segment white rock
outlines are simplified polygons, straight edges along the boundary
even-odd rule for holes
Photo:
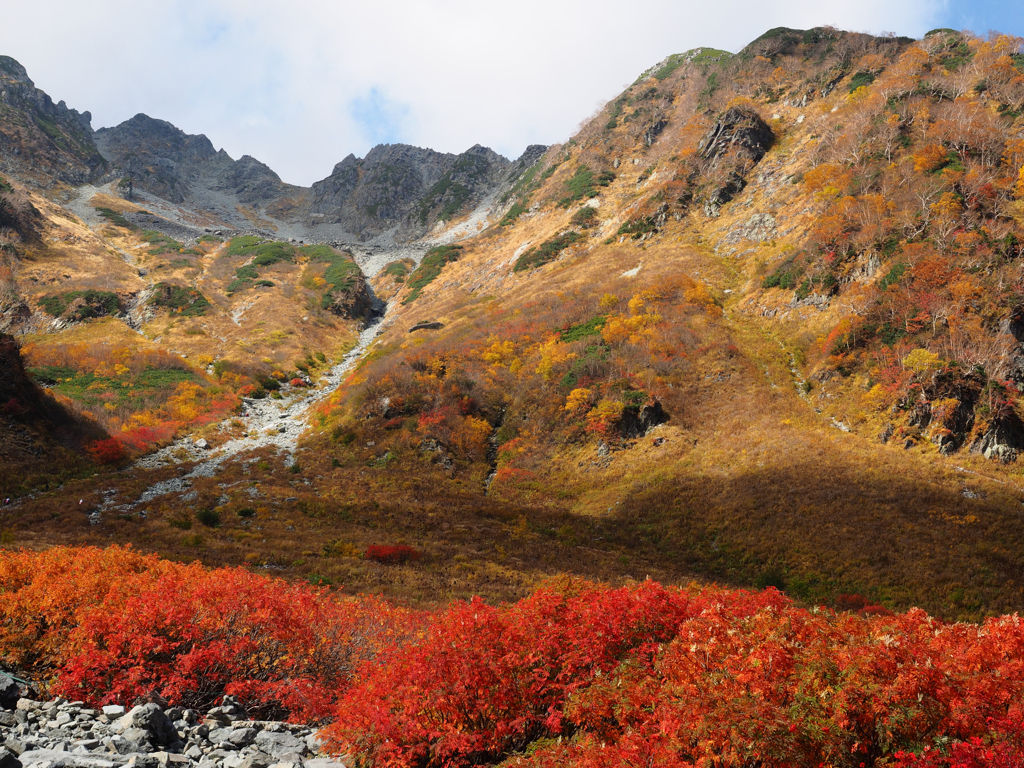
[[[126,709],[120,705],[108,705],[101,708],[103,713],[103,714],[110,718],[119,718],[125,715]]]
[[[125,729],[133,727],[135,714],[141,710],[142,706],[136,706],[119,719],[116,723],[121,729]]]

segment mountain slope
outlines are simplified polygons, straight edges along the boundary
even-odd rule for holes
[[[670,57],[649,70],[566,143],[508,167],[478,148],[468,162],[405,147],[380,147],[364,160],[346,159],[316,191],[330,226],[377,238],[374,285],[394,298],[369,354],[309,416],[310,431],[296,454],[263,450],[186,478],[190,496],[160,491],[189,467],[134,468],[117,479],[123,518],[109,514],[95,527],[46,522],[61,493],[26,502],[16,532],[29,540],[98,541],[110,534],[179,556],[261,564],[426,601],[481,594],[493,599],[516,597],[544,578],[566,571],[609,580],[645,577],[780,586],[806,602],[830,602],[855,592],[888,606],[920,605],[954,618],[1021,608],[1021,407],[1015,379],[1020,368],[1021,133],[1024,86],[1019,40],[996,36],[986,41],[944,29],[916,41],[820,29],[770,31],[736,55],[703,48]],[[328,265],[295,245],[236,239],[229,244],[205,243],[187,258],[151,253],[144,266],[208,297],[222,325],[166,314],[147,327],[159,341],[197,356],[204,345],[231,362],[242,348],[254,374],[290,377],[292,364],[307,366],[332,330],[286,334],[279,326],[303,305],[325,307]],[[370,545],[411,545],[424,557],[393,569],[368,567],[361,555]],[[246,303],[264,295],[263,314],[246,329]],[[411,237],[432,231],[408,250],[387,246],[388,236]],[[85,482],[66,490],[98,500],[98,486]],[[143,248],[138,235],[127,231],[108,241]],[[217,512],[218,527],[201,524],[196,509]],[[287,254],[256,262],[261,247]]]

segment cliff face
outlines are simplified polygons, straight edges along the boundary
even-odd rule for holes
[[[336,165],[330,176],[312,186],[304,220],[310,227],[333,223],[364,240],[395,228],[398,239],[409,240],[422,236],[438,221],[446,221],[480,203],[500,182],[512,163],[488,148],[477,145],[458,155],[400,144],[375,146],[363,160],[350,155]]]
[[[91,114],[68,108],[64,101],[56,103],[45,93],[36,87],[21,64],[8,56],[0,56],[0,167],[9,172],[40,183],[56,180],[78,184],[93,180],[106,170],[107,164],[92,140]]]
[[[216,150],[207,136],[186,134],[168,122],[139,114],[115,127],[100,129],[95,134],[96,145],[118,171],[132,180],[133,186],[178,204],[190,202],[200,208],[206,204],[206,195],[211,191],[226,193],[245,204],[263,203],[291,193],[298,189],[286,184],[268,167],[248,155],[234,161],[224,150]]]
[[[235,161],[222,150],[216,150],[205,135],[188,135],[168,122],[140,114],[116,127],[97,130],[94,141],[115,172],[131,179],[133,187],[198,211],[213,212],[231,222],[237,204],[262,209],[269,217],[290,224],[293,232],[315,239],[357,238],[363,241],[388,232],[402,242],[422,237],[438,223],[467,213],[508,181],[509,173],[522,171],[523,162],[514,163],[479,144],[458,155],[401,144],[375,146],[363,160],[350,155],[336,165],[329,177],[306,188],[285,184],[271,168],[247,155]],[[545,148],[533,147],[526,152],[534,159]]]

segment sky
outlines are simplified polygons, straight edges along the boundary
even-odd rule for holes
[[[203,133],[235,158],[248,154],[268,164],[288,183],[307,185],[330,174],[334,165],[350,153],[362,158],[375,144],[403,142],[456,154],[479,142],[514,160],[528,145],[564,142],[585,121],[646,69],[671,54],[704,45],[735,52],[771,27],[809,28],[828,24],[846,30],[917,37],[938,26],[984,33],[993,30],[1024,36],[1024,4],[1008,0],[649,0],[519,0],[513,4],[477,0],[143,0],[34,0],[7,3],[0,32],[0,53],[21,61],[38,87],[79,111],[91,111],[93,128],[114,126],[140,112],[169,121],[189,133]]]

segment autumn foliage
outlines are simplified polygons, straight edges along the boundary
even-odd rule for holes
[[[6,663],[52,683],[50,692],[98,703],[131,701],[154,692],[174,703],[202,708],[227,692],[240,697],[252,713],[333,722],[325,733],[337,749],[353,751],[375,766],[463,766],[499,763],[518,766],[804,766],[930,768],[1019,765],[1024,756],[1024,627],[1016,615],[989,619],[982,624],[945,624],[918,610],[885,616],[796,607],[778,591],[749,592],[707,587],[668,587],[649,581],[617,589],[562,577],[517,603],[496,608],[477,599],[454,604],[427,617],[368,598],[340,598],[307,584],[289,584],[240,569],[213,569],[173,563],[117,547],[4,552],[0,559],[0,651]]]
[[[869,617],[797,608],[775,590],[755,593],[708,588],[672,589],[650,582],[619,589],[569,582],[545,588],[515,605],[496,609],[478,601],[457,604],[434,618],[423,640],[393,651],[367,668],[342,701],[330,733],[339,745],[362,752],[380,766],[457,766],[496,762],[511,757],[508,765],[529,766],[712,766],[884,765],[935,766],[984,763],[987,754],[1017,765],[1022,757],[1019,703],[1024,680],[1024,628],[1017,617],[992,618],[983,625],[945,625],[916,610],[896,617]]]
[[[397,634],[416,624],[402,613],[374,599],[337,599],[327,591],[287,583],[236,568],[208,570],[198,564],[180,565],[115,546],[106,550],[55,548],[42,553],[3,552],[0,559],[0,656],[9,665],[28,670],[40,681],[55,677],[51,692],[94,703],[131,702],[152,692],[182,706],[208,707],[226,693],[238,696],[254,714],[308,720],[325,719],[356,666],[396,640]]]

